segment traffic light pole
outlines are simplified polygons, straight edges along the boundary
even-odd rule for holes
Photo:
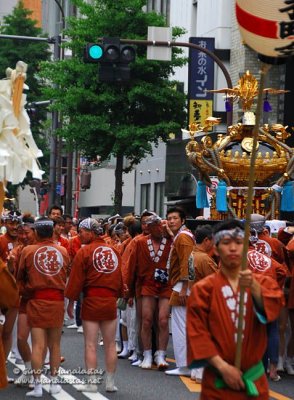
[[[219,58],[213,53],[207,49],[195,44],[186,42],[160,41],[139,40],[125,39],[120,39],[121,44],[122,43],[133,45],[155,46],[164,47],[187,47],[207,54],[221,69],[225,77],[228,88],[232,88],[232,82],[229,74],[225,66]],[[55,110],[52,114],[52,131],[50,147],[50,161],[49,184],[50,185],[49,200],[50,204],[54,204],[56,197],[56,182],[57,146],[57,140],[54,133],[58,127],[59,123],[58,113]],[[15,39],[27,41],[46,42],[54,45],[54,60],[60,60],[61,56],[60,47],[61,42],[66,40],[62,39],[60,35],[50,38],[35,37],[11,35],[6,35],[0,34],[0,39]],[[227,121],[228,125],[232,125],[232,112],[227,112]],[[67,203],[67,207],[69,207],[69,203]],[[71,178],[68,174],[68,178],[71,179]],[[104,39],[97,39],[101,41]]]
[[[153,46],[166,47],[186,47],[202,52],[206,54],[219,66],[223,73],[227,83],[227,88],[233,88],[232,81],[228,71],[223,63],[214,53],[207,49],[193,43],[184,42],[162,41],[139,40],[125,39],[120,39],[120,42],[123,43],[137,45]],[[227,123],[229,126],[232,125],[232,111],[227,112]],[[101,40],[103,39],[98,39]]]

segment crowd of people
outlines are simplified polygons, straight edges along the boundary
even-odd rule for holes
[[[246,270],[241,269],[244,240],[244,227],[241,220],[228,220],[214,225],[201,223],[194,232],[187,228],[185,212],[179,206],[168,209],[165,221],[152,211],[144,210],[140,216],[128,215],[124,217],[117,215],[104,219],[85,218],[75,223],[70,215],[64,215],[60,206],[51,206],[47,217],[36,218],[13,211],[2,215],[2,234],[0,238],[0,259],[15,278],[20,295],[13,307],[6,308],[1,304],[0,319],[0,387],[4,388],[13,378],[7,376],[5,362],[11,350],[25,367],[21,376],[14,380],[15,385],[28,387],[27,397],[41,397],[43,393],[42,382],[42,368],[46,362],[50,365],[50,394],[58,394],[61,389],[58,379],[59,366],[63,359],[60,348],[61,336],[65,318],[76,321],[68,327],[84,334],[84,354],[87,380],[75,388],[82,392],[98,392],[101,377],[98,369],[97,346],[103,342],[105,359],[105,390],[116,393],[115,375],[118,357],[129,360],[133,366],[145,369],[155,368],[169,376],[187,376],[202,385],[202,399],[222,399],[228,394],[230,398],[243,399],[258,395],[260,399],[268,399],[268,379],[280,381],[280,370],[294,376],[294,227],[281,228],[277,238],[272,237],[263,216],[252,213],[250,227],[251,231]],[[240,290],[244,292],[241,364],[236,366],[235,358],[239,321]],[[165,357],[171,332],[176,368],[171,369]],[[13,341],[14,326],[17,340]]]

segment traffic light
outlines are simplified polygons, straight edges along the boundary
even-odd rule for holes
[[[133,46],[126,44],[121,44],[119,38],[103,38],[102,42],[101,44],[93,43],[88,43],[84,50],[84,61],[90,63],[100,63],[99,74],[99,78],[101,82],[113,82],[126,81],[130,79],[130,69],[129,64],[135,60],[136,53]]]
[[[103,45],[94,43],[88,43],[85,48],[84,51],[84,61],[88,63],[98,63],[102,59],[104,51],[103,49]]]

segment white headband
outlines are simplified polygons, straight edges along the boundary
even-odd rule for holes
[[[36,220],[34,223],[34,227],[37,228],[41,226],[53,226],[53,221],[49,219],[45,220]]]
[[[236,228],[228,230],[222,230],[218,232],[213,235],[213,239],[216,246],[224,237],[229,237],[229,238],[234,240],[237,239],[243,239],[245,234],[243,230],[241,228],[237,227]]]
[[[93,231],[97,234],[100,235],[103,233],[103,229],[99,223],[95,219],[91,218],[87,218],[83,220],[82,220],[79,225],[79,229],[81,228]]]

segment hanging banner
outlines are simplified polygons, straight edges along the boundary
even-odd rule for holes
[[[203,126],[205,119],[213,114],[213,93],[211,93],[206,91],[214,89],[214,61],[206,53],[189,48],[189,75],[188,88],[189,110],[189,126],[192,123],[197,123]],[[215,46],[215,42],[214,38],[202,38],[190,37],[189,42],[200,46],[214,52]]]

